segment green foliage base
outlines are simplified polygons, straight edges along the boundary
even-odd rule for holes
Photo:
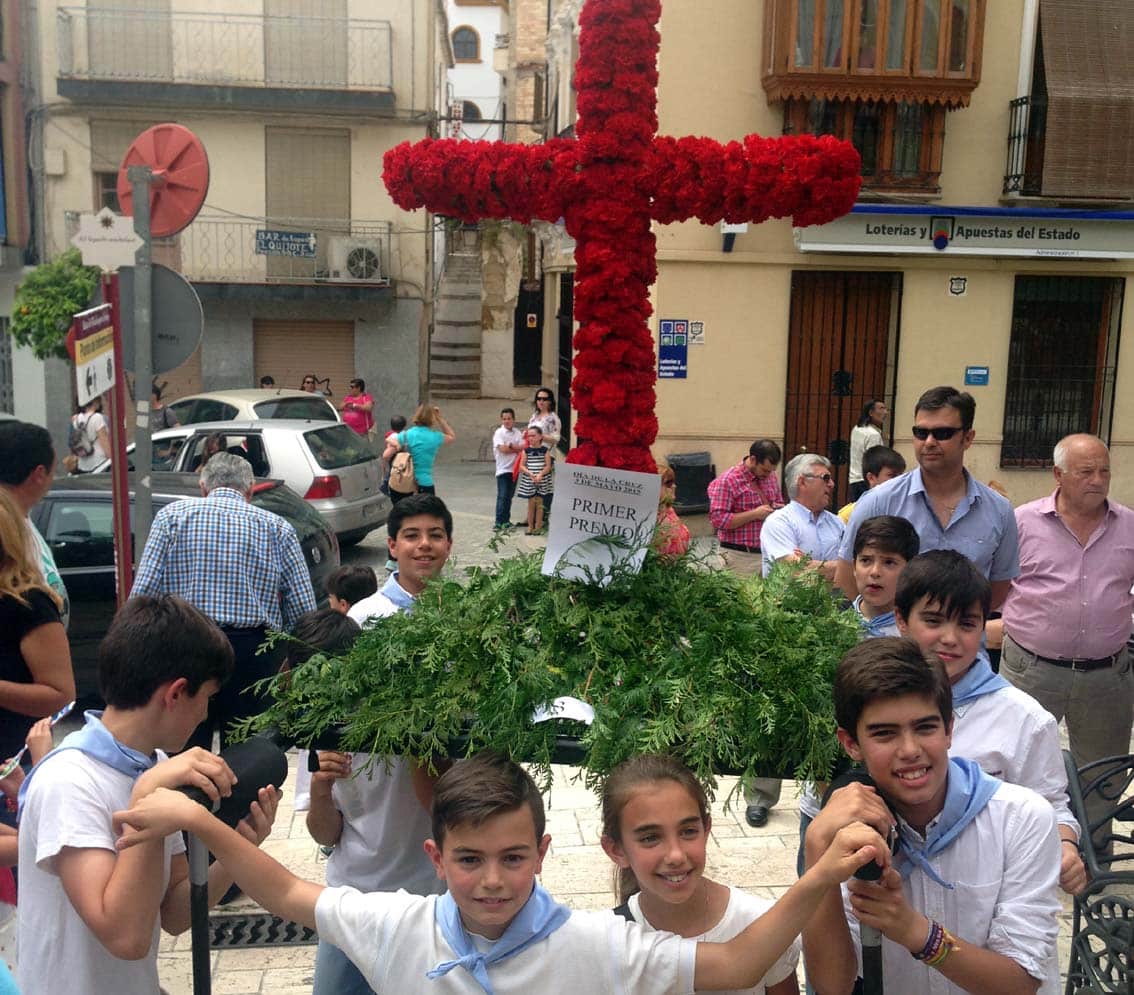
[[[586,748],[585,776],[592,787],[620,761],[646,750],[679,755],[710,786],[718,773],[772,774],[822,780],[830,773],[838,753],[831,690],[835,665],[860,636],[855,614],[840,611],[826,584],[814,574],[779,567],[769,579],[745,581],[687,560],[669,561],[650,553],[639,575],[619,575],[606,588],[542,576],[539,553],[505,560],[489,570],[472,570],[467,583],[436,581],[418,598],[414,611],[373,623],[343,658],[316,656],[273,684],[276,705],[252,724],[257,728],[274,725],[306,744],[335,725],[345,726],[344,749],[421,759],[449,755],[458,739],[465,754],[489,747],[531,764],[534,775],[549,780],[556,735],[578,735]],[[531,724],[532,711],[562,694],[591,702],[596,714],[593,726],[557,721]]]

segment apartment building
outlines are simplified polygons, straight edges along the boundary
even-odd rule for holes
[[[184,274],[203,302],[204,332],[199,349],[183,366],[162,374],[169,398],[200,390],[253,386],[266,374],[281,386],[298,386],[304,374],[315,373],[321,388],[341,399],[351,376],[362,376],[376,399],[378,421],[411,410],[424,386],[435,248],[429,215],[404,213],[392,205],[381,181],[382,154],[397,143],[436,134],[451,54],[443,0],[222,0],[204,5],[187,0],[88,0],[86,4],[32,4],[34,131],[32,142],[40,257],[49,259],[67,247],[81,213],[107,206],[118,210],[117,173],[124,154],[136,135],[155,122],[184,124],[204,143],[210,161],[210,185],[203,209],[181,234],[155,243],[154,259]]]
[[[716,0],[709,18],[703,5],[672,0],[662,5],[659,98],[660,133],[738,139],[747,134],[831,133],[854,142],[863,158],[863,188],[853,213],[826,226],[793,229],[789,221],[775,221],[727,232],[694,222],[658,227],[659,277],[654,289],[654,331],[685,321],[692,334],[684,372],[658,381],[659,434],[655,455],[708,449],[719,469],[735,462],[757,436],[777,438],[788,456],[804,450],[827,454],[839,468],[840,495],[844,490],[849,433],[867,399],[884,398],[894,412],[887,432],[908,457],[913,404],[923,389],[944,382],[969,390],[977,400],[976,440],[966,461],[979,478],[1001,480],[1016,503],[1049,491],[1051,446],[1068,431],[1096,431],[1114,450],[1114,492],[1122,501],[1134,500],[1134,396],[1134,350],[1119,347],[1132,330],[1134,281],[1134,7],[1121,0]],[[570,244],[561,229],[544,227],[545,359],[559,357],[559,392],[570,383]],[[567,134],[574,117],[569,75],[577,53],[577,0],[558,0],[549,38],[548,134]]]
[[[494,58],[498,35],[502,34],[508,0],[446,0],[453,65],[448,72],[452,121],[448,130],[449,136],[480,140],[494,140],[503,137],[503,113],[501,78],[495,67]]]

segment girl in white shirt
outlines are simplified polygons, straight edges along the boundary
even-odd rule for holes
[[[774,904],[704,877],[707,839],[712,825],[705,789],[687,767],[675,758],[646,754],[623,762],[608,775],[602,791],[603,849],[618,867],[616,880],[617,914],[645,926],[701,941],[723,942],[737,935]],[[734,995],[799,995],[796,974],[799,950],[798,938],[755,987]]]

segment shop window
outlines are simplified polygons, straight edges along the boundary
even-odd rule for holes
[[[1054,445],[1065,435],[1082,432],[1095,434],[1107,441],[1110,429],[1124,282],[1122,278],[1017,276],[1015,285],[1001,457],[1003,467],[1051,467]]]
[[[451,39],[454,61],[462,63],[480,61],[480,42],[478,34],[472,27],[462,26],[452,32]]]
[[[785,134],[828,134],[851,141],[861,155],[864,187],[877,190],[909,190],[926,193],[938,193],[944,139],[945,109],[940,105],[899,101],[878,102],[818,99],[788,101],[785,108]]]

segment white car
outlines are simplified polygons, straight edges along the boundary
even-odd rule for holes
[[[341,546],[356,543],[371,531],[385,524],[392,506],[388,497],[381,492],[382,473],[380,463],[367,439],[341,423],[287,420],[225,421],[179,426],[152,434],[152,468],[156,471],[197,472],[203,463],[208,439],[218,437],[223,450],[249,460],[255,476],[280,479],[317,510],[335,533]],[[110,469],[108,461],[97,469]]]
[[[305,419],[315,421],[341,421],[340,414],[324,395],[295,389],[273,388],[269,389],[238,389],[207,392],[179,398],[167,405],[181,425],[234,420],[277,419]]]

